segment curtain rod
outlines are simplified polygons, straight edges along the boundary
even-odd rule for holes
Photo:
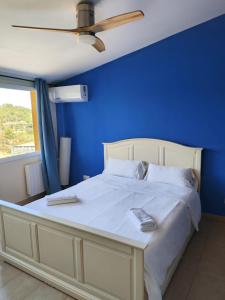
[[[21,80],[28,81],[34,83],[34,80],[26,79],[17,77],[4,75],[0,75],[0,77],[11,78],[12,79]]]

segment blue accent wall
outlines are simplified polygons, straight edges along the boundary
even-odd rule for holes
[[[83,74],[60,83],[61,85],[78,84],[88,84],[90,99],[89,103],[58,104],[58,123],[60,135],[67,135],[72,137],[71,184],[79,182],[84,174],[93,176],[103,171],[103,149],[102,142],[109,142],[129,138],[144,137],[164,139],[192,146],[204,147],[202,171],[202,189],[201,194],[203,211],[225,216],[225,206],[224,202],[225,194],[225,15],[217,18],[173,36]]]

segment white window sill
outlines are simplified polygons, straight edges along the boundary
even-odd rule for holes
[[[28,153],[17,155],[1,158],[0,159],[0,164],[8,163],[14,161],[22,160],[31,158],[36,157],[40,157],[40,152],[30,152],[32,153]]]

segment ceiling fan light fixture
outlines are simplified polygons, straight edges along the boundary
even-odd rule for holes
[[[86,33],[80,33],[78,37],[78,42],[84,44],[91,45],[95,44],[96,40],[96,38],[94,34]]]

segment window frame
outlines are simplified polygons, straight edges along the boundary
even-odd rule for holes
[[[40,146],[38,128],[37,110],[36,103],[36,90],[33,81],[10,77],[6,76],[1,76],[0,74],[0,88],[12,89],[19,90],[30,91],[31,102],[32,112],[33,128],[35,147],[35,151],[27,153],[8,156],[0,158],[0,164],[2,163],[6,163],[18,160],[28,159],[34,157],[40,157]]]
[[[0,158],[0,164],[2,164],[9,163],[14,161],[27,159],[35,157],[40,157],[41,155],[42,154],[38,151],[34,151],[34,152],[27,153],[14,155],[12,156],[4,157]]]

